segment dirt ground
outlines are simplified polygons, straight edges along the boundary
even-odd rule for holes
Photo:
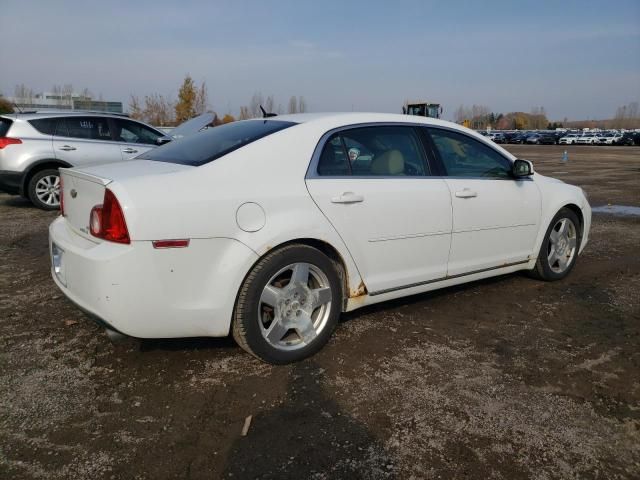
[[[515,274],[388,303],[345,315],[328,347],[311,359],[285,368],[265,365],[241,351],[231,339],[197,339],[110,343],[105,334],[65,299],[50,279],[46,228],[57,214],[38,211],[23,200],[0,193],[0,478],[53,479],[264,478],[310,479],[535,478],[640,478],[640,218],[595,214],[590,242],[571,275],[562,282],[543,283]],[[538,171],[584,187],[593,206],[609,203],[640,206],[640,147],[604,147],[508,146],[517,156],[533,160]],[[246,416],[253,416],[247,436],[240,436]],[[560,162],[566,148],[570,162]]]

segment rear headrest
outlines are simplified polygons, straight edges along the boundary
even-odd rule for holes
[[[402,153],[398,150],[389,150],[376,157],[373,161],[371,167],[371,173],[377,175],[399,175],[404,174],[404,158]]]

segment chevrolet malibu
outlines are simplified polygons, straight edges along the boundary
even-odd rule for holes
[[[522,160],[469,129],[437,119],[387,114],[305,114],[232,122],[149,151],[133,161],[62,170],[62,213],[49,227],[53,279],[64,294],[112,334],[144,338],[233,335],[240,347],[266,362],[284,364],[312,355],[326,344],[342,313],[383,301],[522,270],[546,281],[560,280],[570,272],[587,242],[592,212],[582,189],[535,173],[530,162]]]

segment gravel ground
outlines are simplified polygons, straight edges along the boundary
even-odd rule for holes
[[[105,334],[67,301],[50,280],[46,228],[56,215],[34,209],[24,200],[0,193],[0,431],[0,478],[55,479],[259,478],[323,479],[344,478],[383,479],[462,478],[607,479],[640,477],[640,254],[640,218],[595,214],[590,242],[571,275],[562,282],[543,283],[515,274],[386,303],[346,315],[328,346],[312,359],[286,367],[266,366],[244,353],[229,339],[195,339],[110,343]],[[640,206],[640,147],[604,147],[508,146],[516,155],[533,160],[538,171],[584,187],[593,205],[618,204]],[[253,416],[247,437],[240,434],[248,415]],[[569,163],[560,162],[564,149],[569,152]]]

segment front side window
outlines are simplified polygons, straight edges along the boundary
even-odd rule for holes
[[[447,175],[457,177],[512,178],[511,171],[511,162],[490,147],[467,135],[447,130],[430,128],[429,132],[438,151]]]
[[[341,176],[345,175],[362,176],[423,176],[428,175],[428,168],[420,139],[413,127],[405,126],[380,126],[356,128],[342,131],[333,135],[326,143],[321,154],[318,165],[318,174],[322,176]]]
[[[116,141],[130,143],[157,145],[157,141],[161,135],[157,132],[139,123],[130,120],[122,119],[114,119],[114,137]]]
[[[112,139],[109,123],[107,118],[95,117],[87,117],[76,116],[72,117],[65,117],[58,120],[55,135],[60,136],[84,139],[93,140],[102,140],[111,141]]]

